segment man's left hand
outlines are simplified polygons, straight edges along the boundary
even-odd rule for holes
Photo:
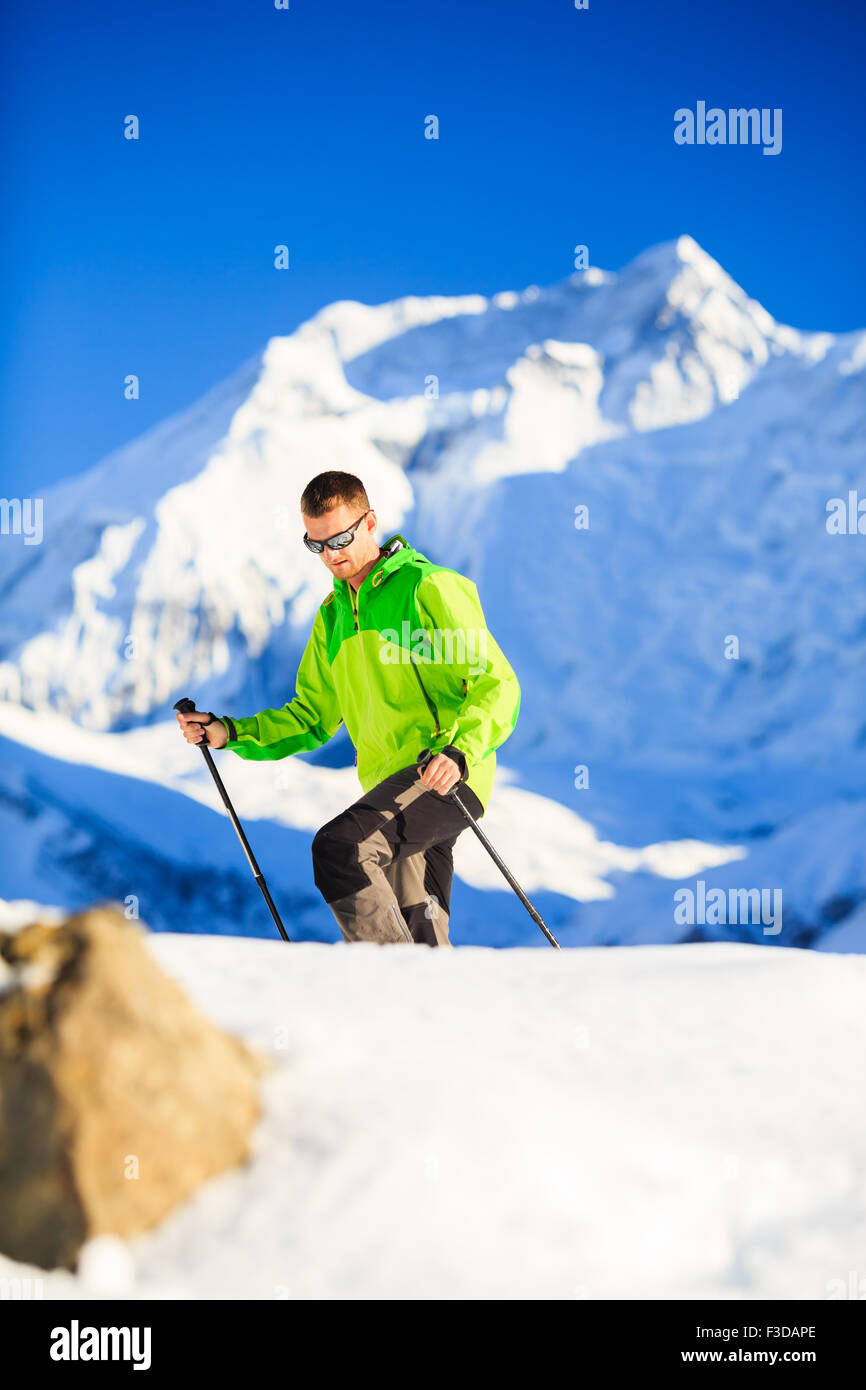
[[[435,790],[441,794],[446,794],[461,778],[461,770],[458,764],[444,753],[439,753],[432,758],[420,773],[421,779],[429,789]]]

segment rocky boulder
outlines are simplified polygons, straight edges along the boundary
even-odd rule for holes
[[[0,1253],[45,1268],[75,1268],[81,1244],[98,1234],[131,1235],[152,1226],[208,1179],[245,1160],[259,1108],[257,1077],[263,1066],[242,1044],[207,1021],[150,956],[144,929],[112,908],[95,908],[56,926],[38,922],[0,937],[0,1033]]]

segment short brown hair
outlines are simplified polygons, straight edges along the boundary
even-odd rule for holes
[[[342,503],[364,512],[371,508],[366,491],[361,481],[354,475],[344,472],[331,470],[321,473],[311,480],[301,496],[300,507],[302,514],[313,518],[321,516]]]

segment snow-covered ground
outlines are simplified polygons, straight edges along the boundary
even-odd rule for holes
[[[159,933],[149,938],[153,953],[212,1018],[273,1058],[275,1067],[263,1083],[266,1107],[249,1167],[214,1181],[154,1231],[127,1244],[97,1241],[85,1249],[81,1275],[49,1274],[0,1259],[0,1279],[41,1279],[44,1296],[270,1299],[447,1298],[824,1298],[866,1270],[866,1138],[861,1101],[866,1060],[866,958],[737,944],[657,946],[571,952],[471,949],[435,952],[360,945],[349,948]]]

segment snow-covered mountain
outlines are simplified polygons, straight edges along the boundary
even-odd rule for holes
[[[297,500],[306,481],[326,467],[346,468],[364,478],[385,535],[399,528],[422,552],[475,578],[491,627],[518,673],[524,693],[518,728],[501,755],[504,793],[540,797],[539,835],[565,815],[571,828],[556,845],[536,843],[525,868],[574,942],[676,939],[670,878],[649,869],[646,852],[665,844],[701,843],[681,879],[783,891],[786,923],[780,942],[865,949],[866,826],[866,537],[827,533],[827,500],[865,487],[866,334],[804,333],[778,324],[687,236],[645,252],[617,276],[591,269],[550,288],[455,298],[411,298],[376,307],[337,302],[267,349],[195,405],[45,496],[43,545],[4,536],[0,545],[0,733],[6,733],[0,791],[21,845],[44,813],[75,825],[75,795],[61,809],[50,800],[60,770],[15,713],[60,716],[72,743],[84,732],[102,740],[90,776],[109,777],[122,737],[160,737],[157,773],[169,795],[164,726],[174,699],[192,693],[200,705],[244,714],[291,697],[297,660],[329,576],[301,545]],[[298,776],[344,778],[343,802],[354,793],[347,746],[337,741]],[[595,863],[591,893],[575,864],[575,834],[618,851]],[[39,876],[4,887],[6,895],[56,899]],[[136,839],[154,846],[159,834],[136,818]],[[308,822],[321,823],[318,794],[308,801]],[[731,936],[731,927],[694,929],[693,935]],[[122,791],[123,815],[134,815],[135,794]],[[589,786],[575,789],[575,767],[586,766]],[[64,831],[51,840],[62,861]]]

